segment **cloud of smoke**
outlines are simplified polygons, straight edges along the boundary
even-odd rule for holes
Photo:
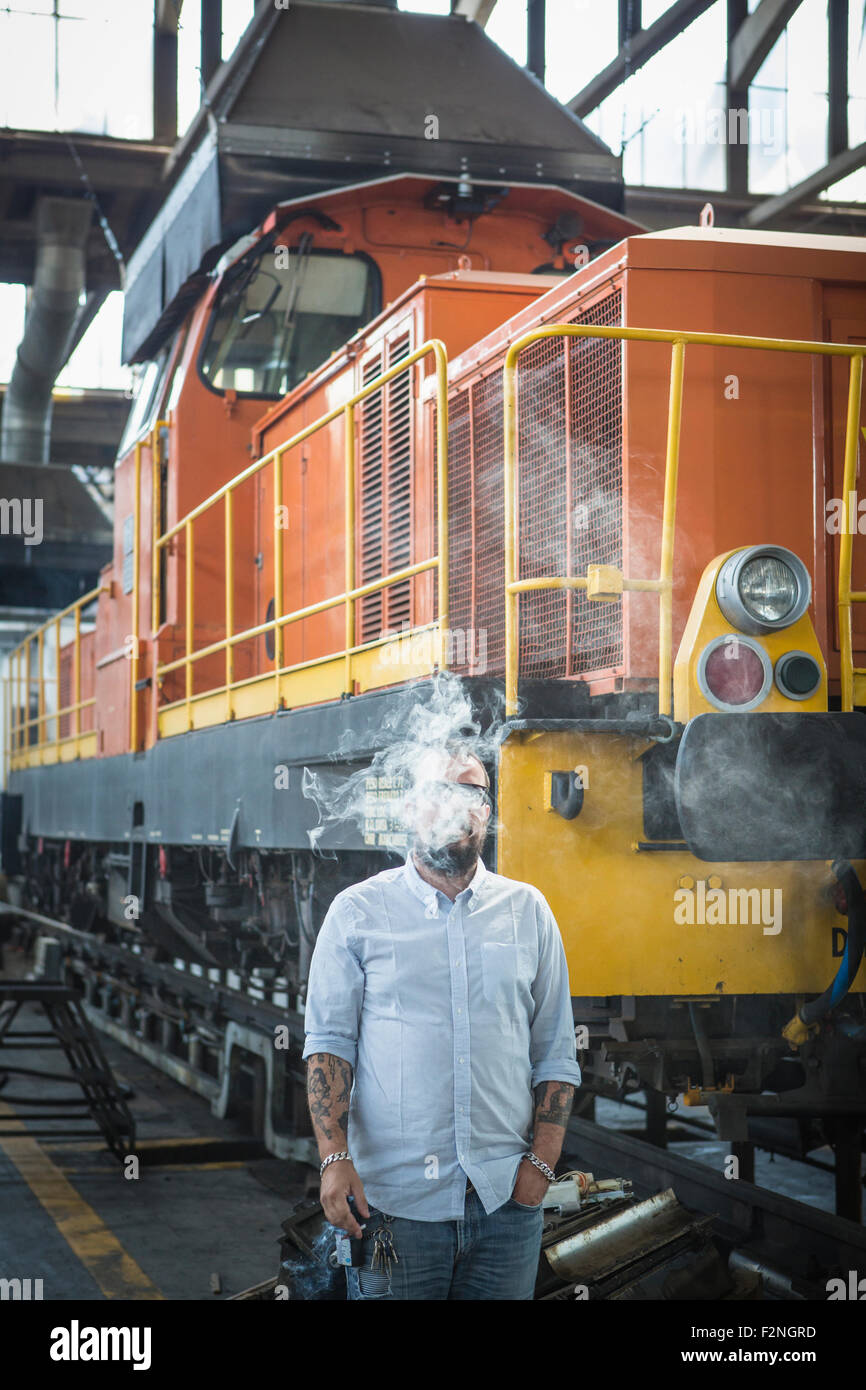
[[[330,1267],[329,1257],[335,1246],[335,1231],[330,1225],[326,1224],[313,1243],[310,1253],[303,1255],[299,1254],[297,1259],[284,1259],[281,1264],[280,1281],[288,1286],[291,1298],[305,1301],[316,1300],[333,1291],[344,1277],[341,1271]]]
[[[316,804],[320,823],[309,833],[311,848],[324,853],[321,842],[329,828],[355,823],[368,847],[394,850],[407,855],[417,837],[434,852],[465,837],[470,824],[466,797],[458,792],[437,795],[435,806],[425,802],[423,816],[420,811],[425,784],[443,779],[450,758],[444,747],[457,743],[485,763],[494,761],[504,716],[504,701],[500,695],[491,695],[493,705],[480,712],[474,710],[461,679],[447,672],[418,683],[418,699],[410,699],[385,721],[381,730],[382,745],[368,764],[347,776],[303,768],[302,794]],[[353,760],[352,736],[345,738],[333,757],[343,762]]]

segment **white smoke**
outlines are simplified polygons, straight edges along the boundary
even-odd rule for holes
[[[417,835],[434,851],[463,838],[469,827],[467,803],[461,793],[438,795],[434,807],[427,806],[422,819],[419,815],[419,794],[426,783],[442,780],[450,759],[444,746],[457,743],[487,764],[494,763],[504,717],[504,699],[499,695],[490,695],[495,707],[488,705],[478,718],[460,678],[446,672],[418,683],[418,698],[408,700],[385,720],[380,734],[383,745],[368,764],[347,776],[303,768],[302,794],[316,803],[320,823],[308,833],[312,849],[323,853],[321,841],[331,827],[356,825],[367,847],[408,854]],[[332,757],[344,763],[355,759],[357,735],[346,735]]]

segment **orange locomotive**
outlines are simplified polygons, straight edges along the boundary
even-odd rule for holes
[[[498,756],[498,871],[534,881],[550,899],[566,942],[587,1077],[599,1090],[644,1085],[711,1104],[742,1139],[746,1114],[824,1115],[827,1126],[859,1122],[865,1050],[862,871],[866,743],[861,726],[866,570],[847,519],[856,482],[866,324],[866,245],[854,239],[695,229],[636,236],[620,216],[554,190],[463,190],[409,176],[280,206],[214,282],[145,377],[118,463],[114,562],[103,575],[94,628],[64,643],[59,622],[61,712],[40,674],[51,626],[12,661],[11,795],[20,799],[31,901],[79,922],[152,937],[169,954],[213,968],[277,969],[300,997],[315,928],[338,887],[389,862],[401,835],[378,800],[366,826],[328,830],[326,864],[308,853],[315,815],[296,770],[364,768],[401,708],[429,698],[432,674],[450,666],[484,722],[497,695],[507,703]],[[133,892],[140,910],[132,923],[122,905]]]

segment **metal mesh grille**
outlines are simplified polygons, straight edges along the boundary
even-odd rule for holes
[[[622,564],[622,344],[615,340],[542,339],[521,354],[518,377],[519,576],[585,575],[588,563]],[[501,674],[504,670],[503,447],[501,367],[449,401],[450,623],[475,659],[461,660],[461,640],[454,642],[453,669],[467,673]],[[525,677],[558,678],[606,670],[622,663],[622,605],[590,603],[579,592],[548,591],[520,597],[520,674]],[[580,324],[618,326],[621,322],[621,295],[617,290],[569,321]]]
[[[615,340],[554,338],[540,341],[527,349],[520,362],[518,412],[518,458],[520,513],[519,578],[533,578],[548,575],[585,576],[588,564],[622,565],[621,343]],[[535,678],[584,674],[619,666],[622,661],[622,605],[591,602],[579,591],[545,591],[523,595],[520,608],[521,674]],[[572,322],[604,326],[619,325],[621,309],[619,293],[608,297]]]

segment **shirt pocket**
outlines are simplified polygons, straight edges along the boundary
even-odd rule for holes
[[[517,991],[518,979],[518,955],[516,945],[512,942],[494,942],[481,942],[481,958],[482,988],[485,999],[492,1002],[504,999],[513,999]]]

